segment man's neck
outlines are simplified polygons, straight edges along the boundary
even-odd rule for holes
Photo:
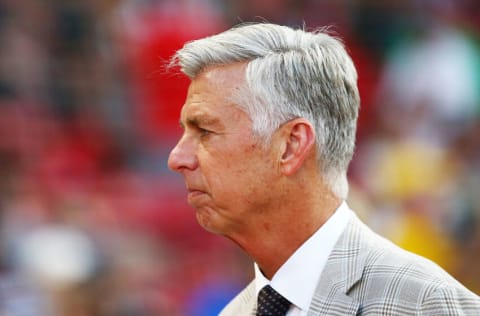
[[[256,262],[263,273],[270,280],[276,272],[300,246],[318,230],[331,216],[341,203],[340,199],[328,194],[322,196],[316,203],[310,205],[298,204],[302,207],[291,205],[285,208],[277,209],[275,213],[269,213],[265,212],[267,218],[260,218],[258,222],[249,232],[243,232],[240,239],[231,238]],[[267,214],[275,214],[275,217]]]

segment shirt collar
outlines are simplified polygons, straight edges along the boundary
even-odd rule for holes
[[[346,202],[342,203],[330,218],[307,240],[299,247],[287,261],[283,264],[270,281],[261,272],[257,264],[255,264],[255,283],[257,295],[264,286],[269,284],[278,292],[292,303],[293,305],[302,310],[307,311],[313,297],[320,275],[335,244],[347,225],[353,211],[349,208]]]

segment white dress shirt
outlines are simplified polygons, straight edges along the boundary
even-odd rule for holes
[[[292,304],[286,316],[306,316],[310,305],[322,271],[333,248],[338,239],[346,227],[349,220],[354,213],[345,202],[343,202],[330,218],[307,240],[299,247],[287,261],[283,264],[270,281],[261,272],[257,264],[255,264],[255,284],[257,297],[261,289],[268,284],[292,303]]]

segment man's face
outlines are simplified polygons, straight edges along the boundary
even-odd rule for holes
[[[236,233],[240,233],[249,227],[249,223],[271,203],[271,186],[275,183],[276,171],[274,162],[274,150],[261,146],[252,134],[252,123],[248,115],[231,101],[231,96],[238,87],[244,83],[245,65],[238,64],[229,66],[209,68],[191,82],[186,101],[182,109],[180,121],[185,132],[171,153],[169,159],[169,168],[182,174],[188,191],[188,203],[195,208],[198,222],[209,231],[229,236]]]

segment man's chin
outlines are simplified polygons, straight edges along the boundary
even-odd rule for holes
[[[220,228],[217,220],[214,219],[218,216],[217,215],[211,208],[197,208],[196,211],[196,215],[197,221],[200,226],[207,231],[211,233],[218,234],[222,234],[222,230]]]

